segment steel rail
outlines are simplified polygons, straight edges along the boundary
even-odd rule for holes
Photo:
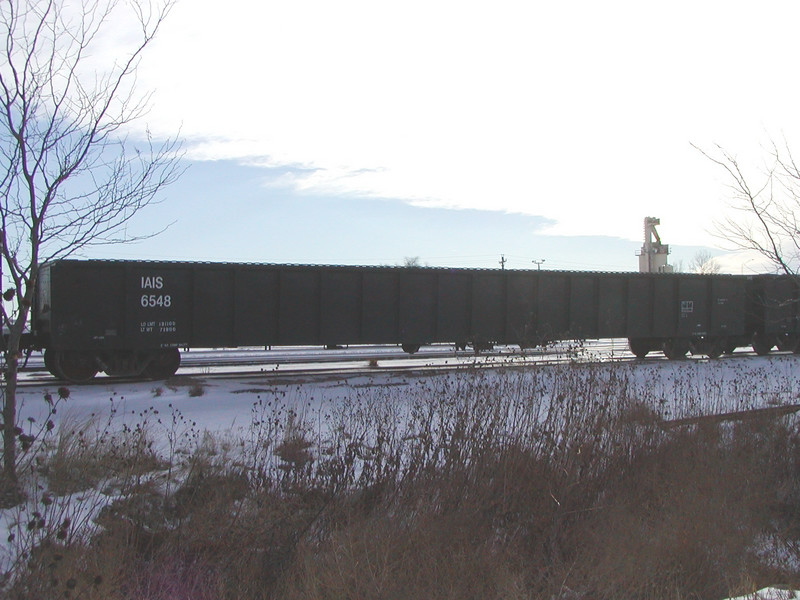
[[[638,359],[627,350],[627,345],[616,341],[601,340],[584,346],[558,346],[534,350],[523,350],[506,347],[476,354],[470,351],[459,351],[443,346],[421,351],[413,355],[390,348],[384,348],[378,353],[374,347],[334,350],[238,350],[234,351],[194,350],[186,353],[176,377],[200,377],[211,379],[261,377],[304,378],[314,375],[323,377],[396,372],[427,372],[477,369],[518,368],[572,363],[583,365],[618,363],[646,363],[667,360],[662,353],[654,352],[645,359]],[[40,385],[58,382],[42,366],[31,366],[22,374],[20,385]],[[108,377],[100,375],[86,385],[106,385],[112,382],[134,382],[142,379],[126,377]],[[706,357],[697,356],[686,360],[708,361]],[[745,356],[753,353],[739,351],[735,356]]]

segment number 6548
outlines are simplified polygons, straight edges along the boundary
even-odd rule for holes
[[[148,308],[163,307],[167,308],[171,306],[171,295],[165,295],[145,294],[141,296],[140,302],[142,307]]]

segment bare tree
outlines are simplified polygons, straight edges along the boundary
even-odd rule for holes
[[[800,170],[786,141],[780,146],[772,140],[766,151],[765,163],[761,172],[754,176],[746,172],[735,156],[719,146],[711,153],[696,147],[701,153],[726,172],[731,201],[736,214],[717,224],[717,234],[736,249],[754,251],[768,260],[778,272],[795,275],[800,273],[800,232],[798,228],[798,215],[800,211]]]
[[[721,268],[718,262],[711,253],[705,250],[699,250],[694,256],[690,262],[689,267],[692,272],[700,274],[716,274],[720,272]]]
[[[40,264],[70,255],[91,245],[131,240],[126,227],[136,213],[157,199],[158,192],[180,175],[178,138],[157,145],[148,133],[142,141],[129,138],[132,123],[146,114],[151,96],[136,94],[136,74],[143,51],[150,44],[173,6],[174,0],[75,0],[0,0],[0,16],[5,42],[0,68],[0,216],[3,277],[12,286],[3,296],[14,301],[14,309],[2,308],[2,321],[8,337],[4,351],[5,365],[3,392],[3,482],[6,490],[17,490],[16,392],[21,343],[34,302]],[[101,46],[113,20],[120,18],[135,26],[137,40],[101,67],[109,52]]]

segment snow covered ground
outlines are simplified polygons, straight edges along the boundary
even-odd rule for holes
[[[99,379],[91,385],[68,385],[69,397],[61,402],[55,415],[50,416],[56,425],[66,420],[110,419],[121,427],[155,411],[162,416],[177,412],[203,430],[216,431],[232,430],[249,426],[252,408],[259,403],[274,402],[302,414],[313,415],[330,409],[344,398],[352,398],[354,394],[376,400],[391,397],[395,402],[411,396],[417,398],[422,384],[433,394],[445,386],[495,383],[510,390],[530,388],[546,398],[560,379],[567,373],[572,379],[582,372],[593,380],[606,381],[619,392],[648,403],[666,419],[789,404],[800,403],[800,357],[788,353],[766,357],[735,357],[718,360],[656,361],[585,366],[559,365],[481,369],[463,368],[445,372],[413,371],[394,373],[377,368],[369,374],[345,375],[330,373],[297,376],[276,372],[235,379],[218,379],[196,373],[166,382],[119,383],[111,379]],[[44,399],[47,394],[56,399],[61,384],[53,382],[20,388],[19,421],[28,428],[47,420],[49,408]]]
[[[209,432],[234,438],[245,435],[255,422],[294,414],[321,439],[329,434],[344,404],[393,405],[402,419],[404,405],[444,393],[475,393],[475,389],[522,395],[545,404],[556,400],[567,380],[580,388],[590,403],[600,397],[609,402],[639,401],[651,407],[665,420],[800,403],[800,358],[787,353],[768,357],[732,357],[719,360],[653,361],[591,365],[570,364],[524,367],[513,365],[489,369],[463,368],[445,372],[413,371],[394,373],[377,368],[373,372],[349,376],[332,373],[300,376],[273,372],[235,379],[220,379],[195,371],[166,382],[123,383],[103,378],[90,385],[71,385],[66,389],[54,382],[21,387],[19,421],[25,431],[35,433],[52,421],[53,430],[90,421],[107,430],[119,430],[146,423],[157,444],[174,444],[176,439]],[[20,511],[0,512],[0,544],[7,540]],[[784,590],[770,589],[745,597],[760,600],[787,600],[800,597]],[[0,562],[8,563],[12,547],[0,547]]]
[[[46,396],[58,400],[60,385],[55,382],[20,388],[19,420],[25,430],[34,432],[50,418],[56,426],[65,422],[77,423],[92,419],[115,428],[133,424],[146,417],[150,424],[173,426],[171,419],[175,415],[202,431],[231,432],[249,427],[254,409],[260,405],[276,406],[318,422],[345,399],[359,398],[377,402],[385,400],[402,403],[404,398],[418,399],[421,393],[435,395],[446,388],[468,389],[479,383],[541,396],[543,401],[549,398],[555,386],[562,386],[566,375],[572,380],[583,377],[598,394],[597,385],[605,385],[604,395],[615,400],[635,399],[648,404],[666,419],[800,403],[800,358],[789,354],[768,357],[747,357],[716,360],[658,361],[584,366],[562,365],[484,369],[464,368],[446,372],[410,371],[395,373],[378,368],[368,374],[344,375],[329,373],[296,376],[275,372],[235,379],[220,379],[198,373],[165,382],[120,383],[111,379],[99,379],[91,385],[69,385],[69,397],[58,402],[56,413],[50,416]]]
[[[755,593],[728,599],[729,600],[796,600],[800,599],[800,592],[793,590],[772,587],[760,590]]]

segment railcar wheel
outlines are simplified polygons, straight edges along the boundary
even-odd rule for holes
[[[414,354],[419,351],[421,345],[417,344],[402,344],[401,346],[404,352],[408,353],[409,354]]]
[[[799,344],[800,341],[796,335],[792,334],[786,334],[779,337],[777,345],[780,351],[784,351],[797,352]]]
[[[769,354],[775,344],[775,339],[770,336],[768,336],[761,334],[757,334],[753,336],[752,343],[752,348],[757,354],[762,356]]]
[[[180,351],[176,348],[164,349],[156,353],[151,361],[145,368],[143,373],[145,377],[155,380],[166,379],[173,376],[176,372],[180,365],[181,360]]]
[[[644,359],[651,349],[650,345],[646,340],[634,338],[629,338],[628,343],[630,351],[639,359]]]
[[[64,351],[62,352],[55,352],[52,359],[52,366],[56,374],[62,378],[74,383],[84,383],[94,378],[98,371],[94,358],[91,354],[75,351]]]
[[[57,370],[55,362],[55,358],[56,352],[48,347],[44,352],[44,363],[46,368],[50,374],[59,379],[66,379],[63,373]]]
[[[706,338],[702,339],[696,340],[690,344],[690,350],[693,355],[704,355],[711,359],[719,358],[724,352],[729,343],[725,338]]]
[[[689,345],[688,341],[681,339],[670,339],[664,342],[663,349],[664,355],[671,360],[679,360],[685,358],[686,355],[689,349]]]
[[[725,347],[725,340],[715,340],[707,343],[704,352],[710,359],[715,359],[720,357],[724,353]]]

